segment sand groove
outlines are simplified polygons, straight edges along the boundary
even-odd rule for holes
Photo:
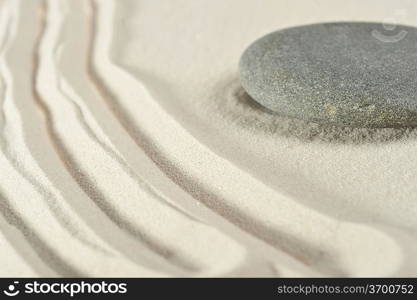
[[[114,36],[121,18],[117,0],[96,0],[86,1],[56,0],[34,1],[10,0],[1,2],[0,33],[0,247],[7,257],[0,258],[0,264],[17,276],[226,276],[232,275],[295,276],[303,275],[316,276],[366,275],[373,269],[375,276],[415,274],[415,264],[401,271],[402,261],[413,254],[410,247],[405,251],[405,242],[415,245],[413,233],[400,227],[379,223],[372,224],[348,221],[312,208],[285,193],[206,143],[180,119],[167,103],[176,99],[174,94],[160,92],[169,90],[157,76],[144,71],[132,72],[118,60]],[[237,100],[229,95],[228,103]]]

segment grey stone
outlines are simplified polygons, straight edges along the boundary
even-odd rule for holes
[[[254,100],[277,114],[309,121],[356,127],[400,127],[417,125],[417,28],[373,23],[324,23],[290,28],[274,32],[261,38],[248,47],[242,56],[239,64],[241,85]]]

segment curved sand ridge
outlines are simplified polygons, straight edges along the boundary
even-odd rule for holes
[[[272,276],[393,276],[416,275],[417,266],[412,258],[417,250],[415,232],[405,226],[375,218],[376,222],[346,220],[340,216],[307,204],[265,179],[261,172],[251,170],[243,160],[252,161],[252,155],[232,157],[209,140],[213,140],[199,124],[188,121],[165,98],[169,89],[148,77],[128,71],[117,62],[114,40],[117,20],[124,17],[114,1],[51,1],[2,1],[0,23],[1,142],[0,203],[0,244],[4,255],[0,258],[1,276],[229,276],[233,275]],[[207,107],[221,121],[231,116],[227,109],[236,104],[238,97],[228,89],[219,89],[226,109],[220,114],[215,107]],[[269,136],[238,127],[235,132],[265,143],[270,143]],[[244,107],[241,115],[253,114],[250,108]],[[253,161],[263,160],[259,150]],[[226,139],[234,142],[235,138],[231,133]],[[201,108],[195,105],[197,115]]]

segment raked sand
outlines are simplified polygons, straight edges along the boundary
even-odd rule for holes
[[[408,1],[301,1],[217,1],[53,0],[46,1],[2,0],[0,11],[0,276],[377,276],[417,276],[417,129],[356,129],[328,127],[273,116],[254,103],[242,90],[237,75],[237,61],[246,46],[263,34],[285,27],[324,21],[382,21],[393,16],[406,25],[416,25],[417,5]]]

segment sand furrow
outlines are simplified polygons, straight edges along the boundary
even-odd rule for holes
[[[351,276],[416,276],[417,265],[414,258],[417,251],[415,211],[415,133],[414,129],[373,131],[327,128],[285,119],[264,112],[245,95],[236,77],[236,62],[245,44],[265,31],[292,25],[285,17],[277,18],[283,7],[281,2],[267,1],[260,6],[246,0],[214,1],[181,1],[181,7],[168,1],[104,0],[42,0],[36,1],[6,0],[0,2],[0,251],[0,276]],[[293,21],[304,22],[303,10],[298,8]]]
[[[9,1],[3,12],[11,13],[3,19],[9,21],[8,25],[4,31],[5,37],[5,48],[1,55],[0,79],[3,84],[2,110],[3,120],[3,130],[1,138],[3,153],[23,178],[32,184],[33,188],[37,190],[43,197],[50,210],[55,214],[56,220],[72,234],[83,242],[94,248],[99,248],[95,243],[77,229],[76,222],[76,216],[69,213],[60,193],[51,184],[40,169],[37,163],[33,158],[25,143],[22,118],[20,114],[19,109],[16,105],[16,99],[23,96],[14,82],[13,78],[20,77],[20,72],[14,70],[16,58],[13,53],[18,46],[11,41],[11,35],[16,36],[19,16],[17,12],[18,6],[12,7]]]
[[[166,169],[160,166],[160,161],[154,157],[160,154],[155,149],[156,144],[141,132],[140,128],[134,126],[130,119],[135,117],[129,116],[125,110],[127,106],[120,105],[112,90],[113,84],[113,78],[108,78],[104,75],[110,72],[115,74],[118,82],[135,86],[140,85],[123,71],[112,63],[106,52],[110,48],[114,7],[114,2],[99,2],[91,1],[92,38],[91,53],[89,57],[89,72],[92,81],[101,95],[105,103],[135,143],[147,156],[142,162],[152,159],[152,165],[156,164],[160,169],[157,173],[159,185],[165,176],[170,181],[171,189],[175,187],[181,177],[177,177],[169,173],[160,173]],[[282,251],[277,251],[263,241],[241,230],[226,219],[202,206],[191,197],[192,193],[187,194],[177,188],[173,196],[177,204],[192,212],[197,216],[202,217],[213,226],[217,227],[224,232],[245,245],[249,258],[236,268],[225,274],[248,274],[248,269],[255,274],[266,276],[276,275],[271,267],[272,261],[281,260],[289,268],[293,268],[305,274],[315,275],[302,263],[296,261]],[[137,117],[147,113],[145,103],[148,104],[147,93],[143,94],[142,90],[138,91],[127,90],[129,100],[137,99],[140,94],[142,103],[140,110],[132,104],[133,112],[138,112]],[[124,144],[129,144],[130,140],[124,140]],[[130,156],[130,162],[134,162],[134,157]],[[169,160],[164,166],[170,166]],[[196,184],[195,189],[201,188]],[[133,104],[135,100],[129,103]]]
[[[166,174],[196,198],[240,227],[277,248],[285,251],[301,261],[317,270],[331,275],[340,274],[350,275],[363,274],[365,269],[357,268],[334,258],[341,256],[346,258],[355,257],[357,261],[369,261],[369,253],[385,248],[386,253],[392,252],[398,254],[390,266],[395,265],[401,251],[391,237],[383,232],[365,225],[339,221],[299,204],[294,200],[275,191],[245,172],[229,161],[218,156],[196,140],[168,114],[157,103],[171,100],[162,97],[156,101],[153,97],[165,88],[159,84],[158,91],[146,89],[140,81],[115,65],[108,57],[110,35],[112,26],[108,24],[112,17],[112,2],[97,1],[99,26],[94,55],[94,65],[101,80],[110,90],[109,94],[115,95],[113,100],[118,102],[118,107],[114,110],[137,143],[142,146]],[[347,250],[343,240],[339,243],[330,243],[338,235],[347,237],[349,243],[359,248],[365,242],[372,250],[358,257],[356,253]],[[380,266],[385,256],[381,255],[371,257],[375,267]],[[143,102],[140,109],[132,110],[139,94]],[[393,272],[391,268],[380,272]],[[124,82],[120,89],[119,82]],[[239,191],[238,198],[235,191]],[[351,235],[354,230],[357,234]]]
[[[58,275],[48,267],[38,256],[31,245],[20,231],[15,227],[9,224],[3,216],[5,211],[2,208],[2,213],[0,216],[0,226],[1,230],[0,235],[0,248],[2,252],[0,259],[0,264],[2,267],[0,271],[0,277],[19,277],[23,276],[27,277],[42,276],[46,276],[50,277]]]
[[[62,25],[65,21],[64,11],[65,5],[64,1],[49,1],[47,11],[47,25],[39,46],[39,67],[37,77],[37,90],[41,104],[48,112],[52,129],[50,136],[63,161],[75,180],[81,185],[84,190],[111,219],[170,262],[192,272],[199,271],[209,273],[216,270],[220,253],[224,254],[222,249],[231,248],[238,249],[238,245],[219,232],[193,219],[160,201],[153,192],[143,188],[126,170],[124,165],[120,163],[120,159],[115,159],[116,151],[108,152],[115,147],[110,146],[102,147],[105,140],[97,141],[98,134],[91,135],[92,131],[97,130],[85,123],[81,123],[74,103],[75,99],[69,100],[60,89],[60,73],[57,67],[57,50]],[[207,247],[206,243],[207,239],[218,240],[213,246]],[[172,238],[181,232],[182,240]],[[185,243],[187,239],[192,239],[193,243]],[[176,224],[172,228],[164,224]],[[234,256],[239,260],[239,255]],[[67,91],[70,86],[66,85]],[[90,129],[85,131],[86,126]]]
[[[83,275],[94,275],[97,270],[102,275],[110,270],[124,275],[143,274],[158,274],[151,271],[147,272],[143,269],[136,268],[126,261],[110,248],[100,242],[68,207],[66,203],[40,170],[35,161],[28,151],[24,142],[24,133],[22,129],[22,122],[18,113],[15,103],[25,97],[31,98],[15,87],[15,78],[25,79],[30,84],[30,72],[26,76],[22,74],[22,63],[16,68],[16,49],[28,40],[22,39],[22,26],[30,21],[20,8],[20,1],[9,1],[5,9],[10,15],[14,36],[10,43],[10,47],[6,47],[5,59],[1,65],[1,71],[5,84],[3,107],[6,116],[3,133],[3,151],[1,155],[3,169],[0,189],[2,193],[2,210],[8,222],[17,227],[23,234],[42,260],[59,274],[68,276]],[[79,265],[78,257],[74,257],[73,253],[87,256],[92,255],[97,256],[97,260],[93,261],[86,266]],[[72,243],[71,248],[64,245],[66,240]],[[27,70],[31,70],[31,64],[27,63]],[[122,268],[117,268],[118,264]]]

